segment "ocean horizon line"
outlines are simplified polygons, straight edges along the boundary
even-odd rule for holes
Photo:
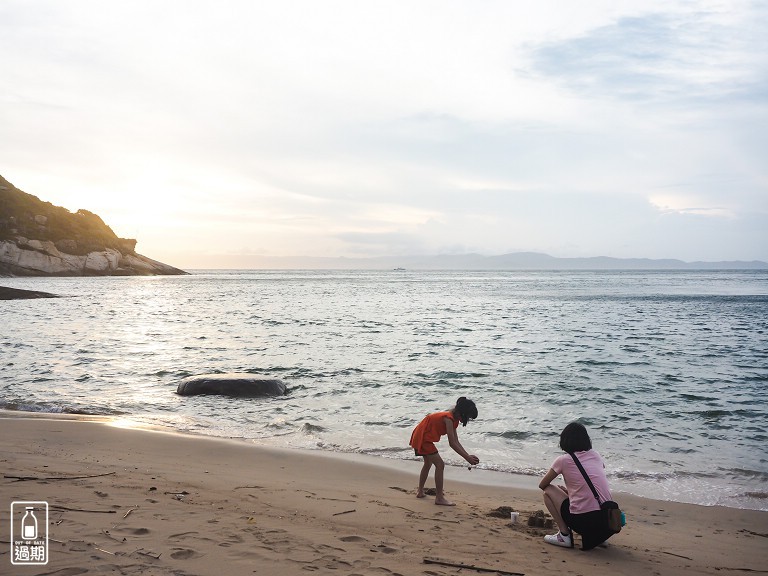
[[[671,258],[621,258],[605,256],[575,257],[558,257],[536,252],[515,252],[498,255],[485,255],[477,253],[420,255],[350,257],[346,256],[282,256],[225,254],[205,256],[191,265],[181,265],[188,270],[262,270],[266,269],[361,270],[461,270],[494,271],[498,270],[553,271],[658,270],[662,271],[679,270],[768,270],[768,262],[761,260],[737,260],[687,261]]]

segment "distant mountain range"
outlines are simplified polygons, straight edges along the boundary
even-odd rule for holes
[[[484,256],[479,254],[375,257],[369,258],[277,257],[237,257],[217,256],[210,268],[341,269],[468,270],[716,270],[720,269],[739,270],[768,270],[768,263],[761,261],[737,261],[689,262],[673,259],[616,258],[606,257],[560,258],[537,252],[518,252],[494,256]]]

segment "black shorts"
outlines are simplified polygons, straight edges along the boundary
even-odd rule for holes
[[[560,512],[564,521],[572,531],[576,532],[582,536],[582,550],[589,550],[606,541],[613,533],[607,529],[607,525],[605,512],[601,510],[592,511],[580,514],[574,514],[570,512],[570,503],[569,499],[565,499],[561,505]]]

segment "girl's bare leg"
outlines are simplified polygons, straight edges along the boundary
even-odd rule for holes
[[[560,510],[562,502],[568,498],[567,492],[558,487],[551,484],[544,489],[544,502],[548,510],[558,526],[562,534],[569,534],[569,529],[562,518]]]
[[[435,504],[440,505],[451,506],[456,505],[444,498],[443,488],[444,470],[445,466],[444,462],[438,453],[426,456],[424,456],[424,464],[422,468],[419,480],[419,487],[417,491],[417,498],[424,498],[424,489],[428,476],[430,470],[433,465],[435,466],[435,483],[436,495]]]
[[[435,482],[436,494],[435,505],[454,506],[455,504],[447,500],[444,495],[443,488],[445,464],[439,454],[435,454],[428,457],[435,466]]]
[[[429,473],[432,463],[429,456],[424,456],[424,463],[420,475],[419,480],[419,484],[417,492],[417,498],[424,498],[425,496],[424,489]]]

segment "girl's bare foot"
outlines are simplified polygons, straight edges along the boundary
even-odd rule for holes
[[[437,496],[435,500],[435,504],[437,505],[450,506],[455,506],[455,503],[448,501],[445,497],[441,496]]]
[[[425,496],[423,489],[418,489],[417,492],[416,497],[419,498],[424,498]]]

